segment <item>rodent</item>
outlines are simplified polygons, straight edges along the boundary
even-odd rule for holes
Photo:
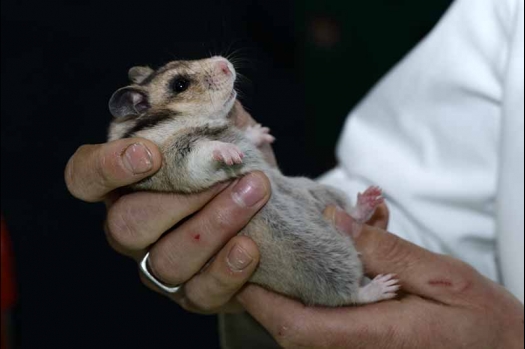
[[[359,223],[367,222],[382,199],[379,188],[370,188],[359,198],[357,207],[350,207],[343,192],[306,178],[287,177],[266,162],[258,146],[274,141],[268,129],[258,126],[243,131],[236,127],[231,120],[231,112],[237,96],[234,86],[237,75],[234,66],[222,56],[192,61],[173,61],[156,70],[146,67],[133,67],[127,72],[132,84],[116,91],[110,99],[109,108],[113,116],[109,129],[109,141],[129,137],[142,137],[152,141],[158,145],[163,155],[163,166],[156,174],[132,186],[131,190],[142,190],[191,194],[203,191],[220,182],[236,178],[256,170],[264,172],[268,177],[272,186],[272,196],[266,205],[240,233],[253,239],[261,252],[260,264],[249,281],[301,301],[305,304],[333,307],[356,304],[364,304],[394,298],[399,287],[392,275],[380,276],[365,286],[363,267],[351,238],[342,234],[322,216],[323,210],[329,205],[337,205],[345,210]]]

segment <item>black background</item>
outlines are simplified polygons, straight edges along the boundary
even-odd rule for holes
[[[243,93],[243,102],[255,118],[271,127],[278,140],[274,148],[284,172],[291,175],[318,175],[335,165],[334,150],[339,132],[348,112],[380,77],[432,28],[451,0],[377,0],[372,2],[341,0],[277,0],[241,1],[230,0],[112,1],[65,1],[1,0],[1,206],[14,246],[16,273],[19,290],[19,301],[14,313],[17,348],[218,348],[216,318],[188,314],[140,284],[134,263],[114,253],[107,245],[101,228],[104,217],[104,206],[78,202],[67,193],[63,179],[63,169],[68,159],[80,144],[104,142],[109,117],[107,102],[113,91],[127,83],[126,74],[130,66],[148,64],[155,67],[174,59],[202,58],[214,54],[233,54],[243,62],[236,68],[248,78],[239,85]],[[323,42],[316,33],[327,26],[330,40]]]

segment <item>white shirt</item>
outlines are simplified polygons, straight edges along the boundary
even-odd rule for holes
[[[383,187],[391,213],[390,231],[432,251],[453,255],[469,263],[486,276],[496,281],[502,281],[522,302],[524,290],[524,13],[524,0],[457,0],[430,35],[385,77],[349,116],[337,152],[340,165],[320,180],[345,189],[351,200],[370,184]]]

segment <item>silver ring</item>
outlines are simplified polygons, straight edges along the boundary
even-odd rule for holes
[[[171,287],[164,284],[160,281],[154,276],[152,274],[149,270],[147,266],[147,262],[149,257],[149,251],[144,257],[141,262],[140,264],[140,268],[144,275],[159,288],[168,293],[173,294],[178,293],[182,287],[182,285]]]

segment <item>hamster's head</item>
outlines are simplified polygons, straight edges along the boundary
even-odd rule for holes
[[[189,61],[173,61],[155,71],[148,67],[134,67],[129,70],[129,77],[133,84],[120,89],[113,94],[109,103],[109,108],[115,119],[127,119],[138,118],[145,114],[160,112],[170,112],[178,117],[220,118],[225,117],[233,107],[237,95],[234,86],[236,78],[236,72],[232,64],[226,59],[222,57],[213,57],[208,59]]]

